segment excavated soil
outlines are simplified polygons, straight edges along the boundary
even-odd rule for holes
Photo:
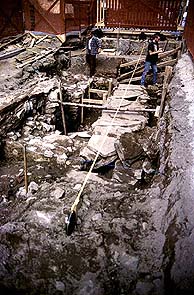
[[[86,144],[85,139],[74,139],[73,152],[69,154],[69,162],[59,168],[56,162],[51,162],[42,167],[38,163],[30,165],[31,181],[35,181],[38,186],[33,188],[29,197],[21,194],[14,195],[25,182],[19,180],[19,173],[23,163],[2,162],[0,169],[1,179],[7,177],[9,184],[9,196],[2,197],[0,214],[1,218],[0,234],[1,238],[0,251],[1,255],[0,268],[0,287],[3,294],[46,294],[105,295],[120,294],[124,295],[193,294],[194,288],[194,258],[193,254],[194,234],[193,227],[194,223],[193,200],[194,196],[193,173],[193,113],[194,75],[192,59],[185,53],[180,59],[174,71],[174,76],[171,80],[166,107],[158,128],[154,133],[158,140],[159,156],[157,160],[157,165],[151,177],[137,182],[133,186],[128,180],[126,169],[118,162],[116,169],[122,176],[118,182],[106,174],[92,173],[83,192],[79,206],[77,225],[71,236],[66,236],[65,219],[85,179],[87,172],[80,169],[78,149]],[[11,174],[18,174],[18,182],[10,189]],[[2,94],[6,87],[12,92],[8,79],[3,81],[5,86],[1,86]],[[131,145],[126,140],[125,145]]]

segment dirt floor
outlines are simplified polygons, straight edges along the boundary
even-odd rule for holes
[[[79,205],[77,225],[73,233],[67,237],[65,221],[72,205],[87,175],[87,171],[81,168],[79,150],[87,145],[87,137],[91,130],[91,125],[87,122],[85,126],[80,126],[80,131],[87,130],[81,136],[72,132],[64,140],[64,135],[55,134],[60,145],[53,147],[54,141],[47,141],[44,160],[34,156],[30,158],[28,176],[31,183],[29,196],[24,193],[24,182],[22,153],[18,152],[17,140],[21,137],[32,141],[41,134],[40,140],[44,142],[45,129],[37,130],[42,123],[41,113],[34,113],[36,120],[29,119],[27,127],[31,128],[32,121],[39,122],[34,129],[16,130],[11,135],[9,130],[6,139],[2,134],[2,160],[0,168],[1,176],[1,192],[0,215],[1,219],[0,234],[1,238],[0,251],[1,255],[0,266],[0,286],[2,294],[33,294],[118,295],[126,295],[193,294],[194,290],[194,234],[193,227],[194,223],[193,200],[194,196],[193,153],[194,73],[193,62],[187,53],[182,55],[174,69],[173,77],[170,83],[164,114],[159,123],[144,130],[143,142],[152,134],[151,140],[157,143],[157,165],[151,173],[132,184],[130,170],[117,161],[111,173],[92,172],[83,193]],[[18,81],[18,71],[15,75],[9,67],[8,71],[1,71],[1,98],[5,92],[10,101],[17,93],[21,93],[23,87],[28,88],[28,81],[33,84],[34,97],[37,97],[35,86],[40,78],[45,84],[45,75],[35,71],[33,79],[28,79],[33,71],[23,72]],[[87,71],[81,74],[75,73],[71,77],[66,73],[62,73],[79,88],[81,78],[87,85]],[[55,90],[55,77],[50,77],[48,89],[42,83],[40,88],[44,90],[45,97],[51,95],[50,87]],[[80,68],[83,68],[83,61],[80,57],[77,62]],[[50,157],[51,151],[58,154],[59,158]],[[130,136],[126,142],[126,146],[131,146]],[[41,102],[42,98],[38,96],[37,102]],[[67,154],[65,160],[60,156]],[[44,128],[48,128],[44,120]],[[140,169],[133,165],[133,169]],[[94,114],[89,120],[94,119]],[[49,110],[49,114],[54,114]]]

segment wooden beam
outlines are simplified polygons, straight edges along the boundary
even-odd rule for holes
[[[35,39],[38,40],[39,39],[38,36],[37,36],[31,32],[29,32],[30,36]]]
[[[52,102],[57,102],[64,105],[68,105],[81,107],[92,108],[102,109],[103,111],[112,112],[116,112],[117,110],[117,108],[108,109],[107,107],[103,106],[87,104],[79,103],[63,102],[59,101],[61,100],[57,100]],[[121,110],[121,108],[118,112],[124,113],[141,112],[154,112],[157,110],[155,109],[149,109],[144,108],[140,109],[136,109],[126,110]]]
[[[164,62],[158,63],[158,68],[161,68],[167,66],[171,66],[175,65],[176,61],[177,63],[177,57],[176,59],[172,59]]]
[[[64,109],[62,103],[63,102],[62,93],[61,80],[59,83],[59,97],[61,104],[60,103],[61,111],[62,118],[64,133],[64,135],[67,135],[66,124]]]
[[[1,49],[15,42],[16,41],[17,41],[26,35],[26,33],[25,33],[21,35],[16,37],[16,38],[13,39],[5,43],[0,45],[0,49]]]
[[[27,49],[23,48],[19,48],[19,49],[12,50],[4,53],[0,55],[0,60],[1,60],[13,57],[25,51]]]
[[[159,54],[159,59],[166,58],[164,57],[170,56],[176,53],[180,50],[180,46],[176,48],[165,52]],[[137,60],[134,60],[129,62],[121,64],[120,63],[120,68],[127,67],[134,65],[137,63]],[[139,63],[141,63],[145,61],[145,56],[143,59],[142,57],[139,61]]]
[[[108,98],[111,94],[112,88],[112,84],[113,82],[112,77],[109,81],[109,85],[107,95]]]
[[[55,50],[50,50],[50,51],[43,53],[45,54],[34,58],[31,60],[17,66],[17,68],[21,68],[32,63],[45,57],[48,56],[48,55],[53,53],[54,51]]]
[[[157,67],[160,68],[162,68],[166,66],[172,66],[176,64],[177,60],[177,57],[176,59],[172,59],[164,62],[158,63]],[[119,77],[116,79],[119,81],[123,80],[123,79],[128,77],[128,76],[132,75],[133,71],[129,71],[129,72],[123,74]],[[143,72],[144,68],[144,66],[142,66],[138,68],[137,69],[135,73],[135,75],[140,74]]]
[[[99,104],[103,104],[104,101],[102,100],[88,99],[86,98],[82,100],[84,104],[85,103],[90,103]]]
[[[120,68],[127,67],[134,65],[137,63],[138,59],[131,61],[126,63],[120,64]],[[140,63],[145,61],[145,57],[144,57],[140,59],[139,62]]]
[[[122,83],[128,84],[130,82],[128,81],[135,82],[140,81],[142,76],[142,75],[138,76],[137,76],[131,79],[133,80],[130,80],[130,78],[123,80],[122,79]],[[164,76],[164,72],[160,72],[159,74],[158,72],[158,77],[163,77]],[[146,78],[147,77],[151,77],[152,74],[147,74]]]
[[[103,94],[105,93],[108,94],[108,90],[95,89],[91,88],[90,87],[90,91],[89,89],[90,93]]]
[[[165,73],[163,85],[162,96],[160,105],[159,116],[161,118],[163,113],[165,102],[166,95],[168,87],[168,85],[172,75],[172,67],[170,66],[166,66],[165,71]]]
[[[84,116],[83,107],[81,107],[81,124],[82,124],[84,120]],[[81,103],[82,104],[83,104],[84,94],[84,92],[82,92]]]
[[[43,41],[44,40],[49,36],[47,35],[45,35],[45,36],[41,38],[36,41],[36,45]]]
[[[123,35],[134,35],[138,36],[142,31],[143,30],[138,29],[134,30],[133,31],[129,29],[130,30],[120,30],[120,34]],[[106,35],[112,34],[115,35],[117,34],[119,29],[117,27],[115,30],[115,28],[111,30],[106,30]],[[150,29],[149,31],[144,31],[145,32],[147,36],[151,36],[156,33],[158,33],[158,30],[154,30]],[[174,38],[175,34],[166,32],[167,31],[163,31],[160,33],[162,33],[166,36],[170,38],[170,37]]]
[[[133,74],[134,70],[132,70],[130,71],[125,73],[121,75],[119,75],[121,76],[117,78],[118,81],[122,80],[122,79],[127,77]],[[136,70],[135,74],[139,73],[138,72],[143,70],[144,68],[144,66],[140,66],[142,67],[138,67]]]

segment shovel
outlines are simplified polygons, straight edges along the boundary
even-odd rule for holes
[[[79,201],[80,203],[80,198],[82,191],[80,191],[72,206],[70,211],[67,216],[65,221],[66,225],[66,232],[67,236],[70,236],[73,232],[74,231],[76,226],[77,226],[77,208]]]
[[[66,232],[67,236],[70,236],[73,232],[77,224],[77,215],[75,210],[74,210],[69,213],[67,218],[66,219]]]

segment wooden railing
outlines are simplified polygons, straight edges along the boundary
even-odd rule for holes
[[[177,30],[177,21],[179,13],[180,6],[181,0],[137,0],[139,1],[133,0],[106,0],[105,26],[108,27],[141,28],[163,30]],[[101,2],[104,0],[100,0]]]

